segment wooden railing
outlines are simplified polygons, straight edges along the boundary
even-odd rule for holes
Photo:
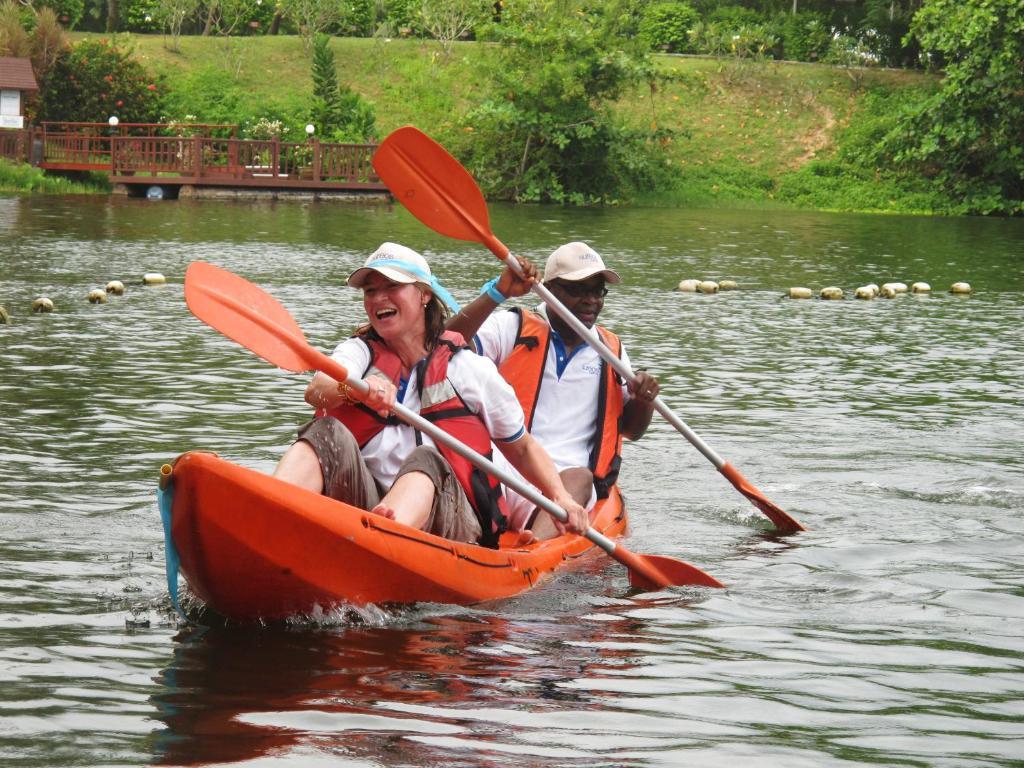
[[[117,183],[194,184],[253,187],[332,188],[386,191],[370,163],[377,145],[324,143],[315,138],[302,142],[284,142],[277,140],[242,140],[234,137],[220,138],[210,135],[215,131],[230,133],[234,126],[202,125],[185,127],[190,135],[159,135],[183,127],[149,124],[125,124],[111,126],[95,123],[44,123],[25,132],[0,131],[0,156],[29,157],[32,163],[48,170],[84,170],[107,171]]]
[[[9,130],[5,129],[0,131],[0,157],[11,160],[18,161],[22,161],[27,159],[27,136],[28,132],[23,130]]]
[[[379,180],[370,162],[376,145],[323,143],[315,139],[300,143],[289,142],[207,138],[197,136],[192,138],[144,137],[112,137],[110,163],[113,176],[172,174],[194,178],[214,178],[244,180],[251,184],[263,180],[280,180],[377,185]]]

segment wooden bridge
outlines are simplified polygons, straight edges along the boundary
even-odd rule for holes
[[[377,145],[326,143],[313,138],[305,142],[283,142],[279,140],[247,140],[235,138],[235,126],[190,124],[186,126],[148,124],[44,123],[24,131],[0,131],[0,156],[24,159],[43,169],[58,171],[107,171],[113,184],[120,184],[140,194],[154,185],[175,196],[185,188],[208,187],[311,191],[388,192],[370,164]],[[176,129],[191,135],[165,135]],[[225,138],[212,135],[219,132],[228,134]]]

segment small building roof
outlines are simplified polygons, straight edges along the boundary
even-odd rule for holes
[[[31,62],[28,58],[0,57],[0,88],[24,91],[38,91],[38,86],[31,67]]]

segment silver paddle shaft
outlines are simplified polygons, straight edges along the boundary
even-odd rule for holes
[[[543,495],[534,487],[500,468],[484,456],[442,430],[433,423],[401,404],[396,402],[392,408],[393,412],[408,424],[446,446],[496,478],[564,523],[568,521],[568,514],[559,506]],[[588,527],[584,533],[586,537],[609,554],[615,551],[617,544],[592,528]],[[346,384],[364,395],[368,393],[369,387],[366,382],[353,376],[348,376]]]
[[[531,289],[544,300],[545,304],[573,329],[576,334],[582,338],[627,381],[634,381],[635,374],[608,348],[593,329],[586,326],[576,317],[540,282],[535,282]],[[653,401],[654,408],[718,469],[725,465],[726,461],[709,446],[684,422],[672,411],[659,395]],[[509,255],[504,260],[521,278],[524,272],[517,260]]]

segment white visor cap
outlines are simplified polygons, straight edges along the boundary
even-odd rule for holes
[[[369,256],[363,266],[354,271],[347,279],[347,285],[360,289],[371,272],[377,272],[394,282],[407,284],[419,282],[429,286],[431,282],[431,272],[427,261],[419,253],[405,246],[385,241],[374,253]]]

